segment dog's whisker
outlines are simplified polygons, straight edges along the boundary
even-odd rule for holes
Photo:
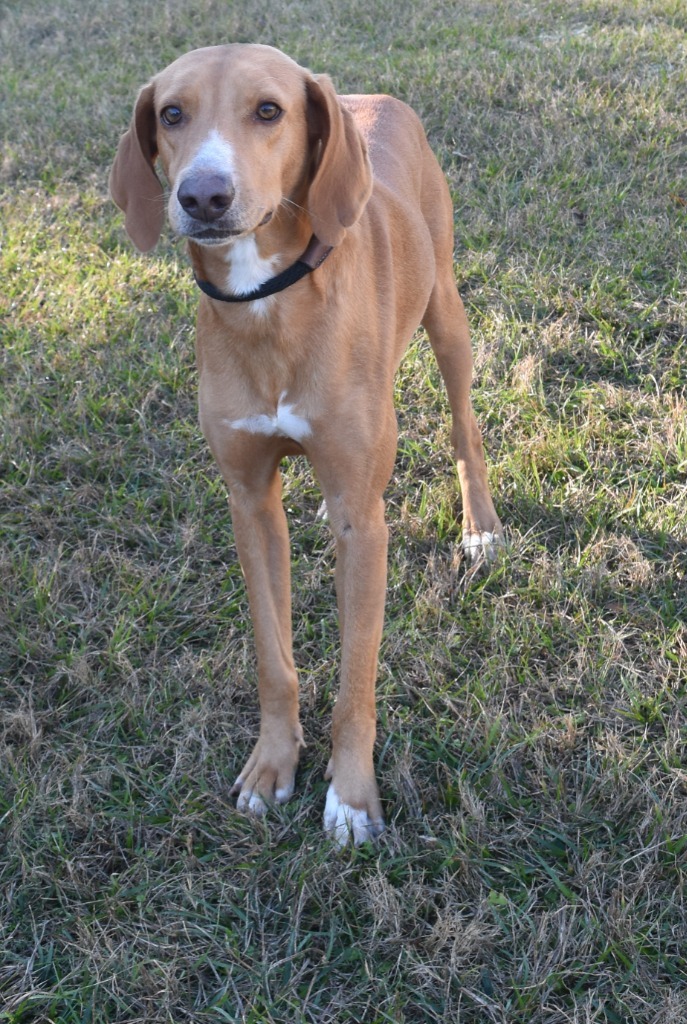
[[[283,197],[281,201],[280,206],[290,206],[302,212],[307,213],[307,209],[299,204],[292,200],[287,197]]]

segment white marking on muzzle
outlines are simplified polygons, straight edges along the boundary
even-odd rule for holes
[[[226,176],[236,187],[235,153],[233,147],[216,129],[212,129],[201,144],[189,162],[178,174],[170,195],[169,210],[169,218],[173,229],[183,235],[191,219],[178,202],[178,188],[188,176],[201,172],[215,173]]]

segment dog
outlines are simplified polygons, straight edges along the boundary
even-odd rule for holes
[[[385,95],[337,95],[329,76],[313,74],[273,47],[255,44],[231,44],[194,50],[177,59],[139,91],[130,126],[120,140],[110,177],[111,196],[125,214],[125,229],[139,251],[151,251],[164,228],[165,194],[155,166],[159,164],[169,185],[167,212],[172,229],[186,240],[200,295],[197,325],[200,424],[228,488],[236,546],[245,579],[254,628],[261,719],[258,739],[232,790],[239,809],[262,815],[270,804],[291,797],[303,734],[299,720],[297,676],[292,655],[289,539],[281,495],[280,461],[286,456],[306,454],[319,481],[336,544],[336,590],[341,638],[340,694],[334,709],[324,827],[340,847],[376,838],[385,827],[372,758],[376,727],[375,681],[384,614],[388,538],[383,495],[394,465],[397,439],[392,380],[416,327],[425,326],[447,389],[452,416],[452,439],[463,502],[463,548],[472,563],[493,557],[504,535],[489,491],[482,440],[470,402],[472,355],[467,321],[453,274],[453,208],[447,183],[415,113],[399,100]]]

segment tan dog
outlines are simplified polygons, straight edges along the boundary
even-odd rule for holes
[[[448,187],[414,112],[388,96],[337,96],[328,76],[314,76],[277,50],[263,45],[226,45],[196,50],[179,58],[140,91],[130,128],[121,139],[111,175],[112,197],[126,213],[126,231],[141,251],[153,248],[164,225],[163,191],[154,169],[157,158],[171,186],[167,213],[174,231],[186,238],[201,294],[197,326],[200,422],[229,490],[237,550],[246,580],[257,650],[261,726],[258,741],[234,786],[239,808],[263,813],[268,803],[291,797],[303,735],[299,721],[297,676],[292,656],[289,541],[281,499],[280,459],[305,452],[321,485],[337,547],[336,586],[342,641],[340,694],[335,710],[324,827],[342,845],[376,836],[384,826],[373,766],[375,730],[375,681],[385,602],[387,539],[383,495],[394,464],[398,431],[392,402],[394,374],[417,325],[425,325],[447,388],[453,419],[452,437],[463,500],[463,546],[473,561],[491,554],[502,532],[488,488],[481,438],[469,400],[472,364],[468,327],[453,272],[453,211]]]

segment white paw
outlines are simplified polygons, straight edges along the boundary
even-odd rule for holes
[[[261,817],[266,813],[266,804],[260,795],[247,788],[243,788],[240,793],[237,802],[237,809],[242,812],[250,812]]]
[[[268,802],[257,792],[245,785],[243,780],[240,776],[236,781],[232,790],[233,792],[240,791],[237,801],[237,809],[242,812],[250,812],[261,817],[267,812]],[[274,796],[275,801],[280,804],[285,803],[292,796],[295,785],[291,782],[288,786],[276,789]]]
[[[340,849],[344,849],[352,836],[355,847],[377,837],[385,829],[382,819],[372,820],[365,810],[353,808],[341,801],[332,784],[328,788],[324,817],[324,824],[325,830],[334,840]]]
[[[462,546],[466,557],[471,564],[475,565],[483,560],[490,561],[494,560],[502,543],[502,539],[500,535],[491,531],[485,531],[477,533],[464,533],[462,540]]]
[[[275,794],[275,801],[280,804],[287,802],[293,794],[295,785],[292,781],[288,786],[276,789]]]
[[[248,811],[261,817],[265,814],[269,802],[245,784],[241,775],[233,784],[232,793],[240,792],[237,802],[237,809],[244,812]],[[290,783],[274,791],[274,799],[277,804],[285,804],[294,794],[294,782]]]

